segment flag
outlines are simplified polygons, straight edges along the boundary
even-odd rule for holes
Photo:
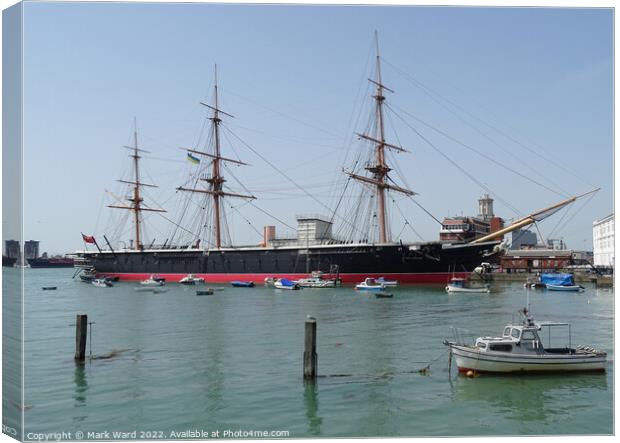
[[[200,159],[194,156],[190,153],[188,151],[187,156],[187,160],[193,164],[198,164],[200,163]]]
[[[84,242],[87,243],[96,244],[96,240],[95,240],[94,236],[90,236],[84,235],[82,232],[82,237]]]

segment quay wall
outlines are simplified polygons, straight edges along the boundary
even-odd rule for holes
[[[484,277],[492,281],[515,282],[520,282],[525,283],[529,277],[533,282],[538,276],[534,273],[507,273],[500,272],[487,274]],[[613,286],[613,277],[596,277],[595,275],[582,273],[574,273],[574,279],[576,283],[596,283],[599,285]],[[475,274],[472,274],[472,279],[476,278]]]

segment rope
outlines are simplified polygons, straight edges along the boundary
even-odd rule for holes
[[[440,358],[443,357],[446,352],[444,349],[437,357],[433,359],[424,367],[418,370],[411,371],[413,372],[417,372],[423,374],[427,374],[430,369],[430,366],[434,363]],[[448,352],[450,352],[450,348],[449,347]]]
[[[487,186],[481,182],[468,172],[456,162],[438,148],[429,140],[425,137],[414,127],[395,111],[395,115],[407,126],[413,131],[426,143],[438,153],[469,178],[488,193],[488,194],[493,195],[500,201],[518,215],[520,215],[520,212],[506,201],[500,197]]]
[[[382,58],[385,63],[389,65],[414,85],[422,90],[428,96],[446,110],[454,115],[466,124],[494,143],[497,147],[502,147],[490,137],[482,132],[477,128],[465,121],[454,112],[439,101],[432,95],[434,94],[453,106],[506,138],[519,146],[549,163],[554,165],[560,169],[592,187],[593,185],[572,171],[558,163],[556,158],[552,159],[543,155],[544,149],[536,143],[531,144],[539,149],[534,149],[521,142],[497,127],[491,124],[486,122],[481,118],[428,87],[418,80],[412,75],[400,69],[388,61]],[[514,155],[508,150],[504,150],[531,170],[544,177],[551,183],[558,186],[547,177],[526,164],[519,157]],[[506,125],[510,129],[515,130],[512,126]],[[485,107],[478,102],[479,106]],[[474,99],[476,98],[469,96]]]
[[[413,232],[419,237],[421,241],[424,241],[423,237],[417,232],[409,222],[400,208],[394,199],[392,199],[392,201],[394,205],[397,209],[405,221],[405,224],[402,229],[398,236],[400,239],[400,236],[404,230],[406,225],[408,225]]]
[[[321,206],[325,208],[331,212],[331,208],[327,207],[324,203],[319,200],[313,195],[307,192],[304,188],[300,186],[292,179],[288,175],[283,172],[247,143],[234,133],[230,132],[232,136],[238,139],[240,142],[272,168],[285,178],[297,188],[312,199]],[[338,216],[342,221],[350,225],[352,224],[343,217]],[[353,230],[357,230],[356,226],[352,226]]]
[[[450,140],[475,153],[498,166],[503,168],[543,188],[564,198],[567,198],[566,194],[557,191],[536,180],[535,180],[497,160],[490,156],[461,141],[441,130],[433,126],[399,107],[398,108],[403,113],[407,115]],[[390,105],[386,103],[387,107],[394,112],[394,111]]]

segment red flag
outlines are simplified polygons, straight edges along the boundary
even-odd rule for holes
[[[84,235],[82,232],[82,237],[84,242],[87,243],[96,244],[96,240],[95,240],[94,236],[90,236]]]

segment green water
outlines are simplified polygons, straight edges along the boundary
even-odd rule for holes
[[[525,291],[519,284],[497,285],[497,293],[447,295],[441,287],[404,287],[393,290],[393,299],[379,299],[355,292],[351,287],[294,291],[260,287],[250,289],[226,287],[212,296],[195,296],[196,289],[169,283],[166,294],[136,293],[137,284],[119,283],[112,288],[99,288],[71,279],[72,269],[46,270],[26,269],[25,274],[25,438],[34,439],[36,433],[75,432],[137,431],[137,436],[173,438],[171,431],[219,431],[220,438],[228,431],[287,431],[290,438],[315,437],[607,434],[613,433],[613,290],[588,287],[584,293],[531,292],[531,307],[537,319],[572,322],[573,345],[592,344],[609,353],[606,374],[522,376],[486,376],[470,379],[448,371],[447,351],[441,339],[451,337],[451,325],[467,329],[478,335],[497,335],[525,303]],[[92,354],[99,356],[122,349],[114,358],[93,360],[78,368],[73,361],[75,314],[87,313],[92,324]],[[307,315],[317,317],[319,374],[316,384],[304,384],[302,377],[303,327]],[[16,420],[19,404],[5,400],[5,413]],[[11,290],[12,279],[6,277],[19,270],[5,268],[4,291]],[[431,362],[427,376],[416,372]],[[58,291],[41,291],[47,285],[58,285]]]

